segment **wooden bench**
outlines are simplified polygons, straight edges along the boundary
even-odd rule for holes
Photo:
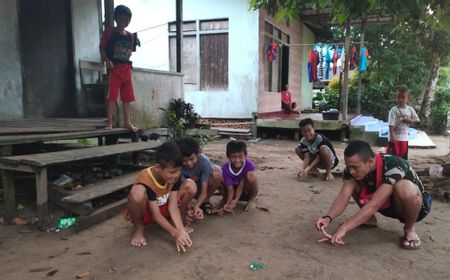
[[[136,152],[151,149],[158,147],[161,143],[154,141],[139,142],[92,147],[73,150],[69,150],[36,154],[2,157],[0,159],[0,168],[3,172],[2,183],[5,193],[4,197],[6,209],[6,216],[13,216],[15,209],[15,199],[14,195],[15,191],[10,170],[35,173],[36,189],[37,215],[39,219],[44,219],[48,212],[47,202],[48,198],[47,167],[77,161],[88,160],[123,154],[132,152]]]

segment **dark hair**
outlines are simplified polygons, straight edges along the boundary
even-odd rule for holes
[[[286,85],[288,84],[286,84],[282,86],[282,91],[286,91],[287,89]]]
[[[177,141],[176,142],[180,149],[182,153],[183,157],[188,157],[192,155],[193,154],[198,154],[200,149],[199,143],[193,138],[189,137],[185,137],[185,138],[180,139]]]
[[[247,153],[247,147],[244,141],[234,140],[229,142],[228,143],[226,147],[226,153],[227,157],[231,157],[229,156],[234,153],[238,153],[243,152],[246,157]]]
[[[115,7],[114,12],[114,19],[115,19],[120,16],[128,16],[130,19],[132,16],[131,10],[126,6],[124,5],[119,5]]]
[[[396,95],[400,94],[401,93],[406,93],[410,94],[410,91],[408,87],[406,86],[400,86],[398,87],[397,87],[396,91]]]
[[[311,125],[314,129],[314,124],[312,119],[310,118],[304,118],[306,119],[302,119],[299,123],[299,127],[301,128],[307,125]]]
[[[162,168],[169,167],[181,167],[182,165],[183,157],[181,152],[180,149],[176,143],[170,142],[166,142],[158,147],[156,150],[156,156],[155,154],[156,163],[160,165]]]
[[[346,148],[344,152],[344,156],[347,157],[351,157],[355,155],[361,156],[360,157],[363,162],[367,162],[369,159],[374,157],[375,155],[371,147],[367,142],[360,140],[355,140],[350,143]]]

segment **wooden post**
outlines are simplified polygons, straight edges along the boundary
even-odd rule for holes
[[[350,16],[348,16],[346,20],[345,27],[345,52],[344,71],[342,97],[341,95],[342,105],[342,120],[345,121],[347,120],[348,108],[348,87],[349,65],[349,60],[350,50],[349,52],[350,44]]]
[[[176,72],[181,73],[182,69],[181,70],[182,60],[182,49],[183,27],[183,1],[181,0],[176,0]]]
[[[43,222],[48,213],[48,205],[47,174],[47,168],[40,168],[35,171],[36,187],[37,212],[37,215],[40,222]]]
[[[114,26],[114,17],[113,19],[114,13],[114,0],[104,0],[104,23],[105,27],[108,27],[113,28]]]
[[[252,138],[255,139],[257,138],[257,112],[252,112]]]
[[[361,104],[362,86],[362,74],[360,70],[359,72],[359,66],[358,69],[358,82],[357,101],[357,105],[356,112],[357,110],[357,115],[360,115],[361,113]],[[364,32],[365,20],[365,16],[362,20],[361,28],[360,47],[360,51],[364,46]]]
[[[15,186],[14,184],[12,171],[6,170],[1,170],[1,176],[3,191],[3,198],[5,205],[5,219],[8,221],[15,217],[16,209],[15,190]],[[8,156],[12,155],[12,145],[7,145],[5,146],[0,146],[0,156]]]

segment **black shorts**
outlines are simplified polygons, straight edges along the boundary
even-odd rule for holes
[[[420,212],[419,213],[416,221],[419,221],[426,217],[430,212],[431,210],[432,199],[430,194],[427,192],[422,193],[423,198],[422,207]],[[388,208],[381,210],[377,211],[384,216],[392,218],[397,219],[401,222],[405,222],[395,209],[393,205],[393,203],[391,203],[391,204]]]
[[[248,202],[250,200],[250,196],[246,191],[244,186],[244,189],[239,199],[239,201],[244,201]],[[238,187],[237,185],[232,188],[234,188],[234,192],[236,193],[237,187]]]

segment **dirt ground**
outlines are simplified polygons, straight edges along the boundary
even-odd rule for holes
[[[450,205],[434,200],[431,214],[416,227],[423,241],[423,249],[416,251],[403,250],[398,246],[402,232],[402,225],[397,221],[377,215],[379,227],[375,228],[357,228],[344,238],[346,245],[339,247],[317,242],[323,236],[313,228],[313,223],[317,217],[325,215],[340,187],[342,178],[337,176],[335,182],[325,182],[319,178],[298,180],[295,176],[299,163],[293,151],[295,141],[264,140],[256,144],[249,144],[249,156],[255,160],[260,189],[258,204],[260,208],[251,213],[242,212],[243,204],[235,216],[209,217],[194,224],[193,245],[187,253],[177,254],[174,243],[168,235],[156,226],[150,226],[145,230],[149,245],[142,248],[134,248],[129,245],[132,226],[119,216],[78,233],[67,230],[57,233],[40,232],[26,226],[0,226],[0,279],[74,279],[78,273],[90,271],[90,279],[450,279]],[[416,168],[421,170],[433,163],[436,158],[449,153],[449,139],[444,137],[433,137],[433,141],[438,145],[437,149],[410,149],[411,162]],[[226,140],[209,144],[203,151],[212,158],[223,162]],[[343,215],[335,219],[330,228],[331,233],[357,210],[356,203],[350,203]],[[254,261],[265,264],[265,270],[251,271],[248,266]],[[334,143],[341,160],[345,143]],[[57,269],[53,276],[47,276],[48,271]],[[45,270],[36,273],[32,270]]]

